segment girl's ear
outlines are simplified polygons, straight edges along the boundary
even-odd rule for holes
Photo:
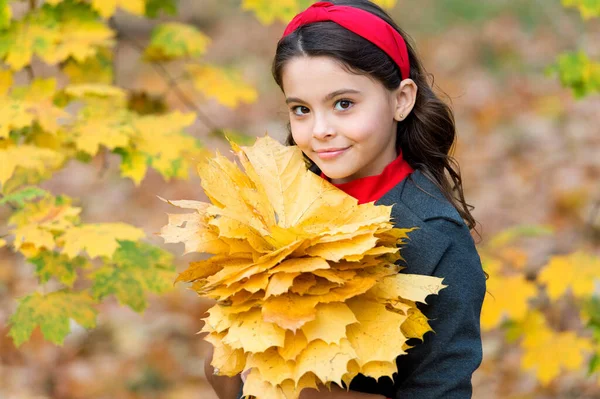
[[[413,108],[416,100],[416,96],[418,88],[415,82],[411,79],[407,78],[407,79],[402,80],[398,88],[394,90],[393,94],[395,106],[394,113],[394,119],[397,121],[401,121],[406,118]]]

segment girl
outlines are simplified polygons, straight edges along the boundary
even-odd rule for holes
[[[366,0],[335,0],[315,3],[291,21],[278,44],[272,70],[275,80],[285,95],[290,117],[288,144],[298,146],[303,152],[313,171],[363,203],[373,201],[377,204],[393,205],[392,214],[396,227],[404,228],[417,227],[401,250],[406,267],[402,272],[443,277],[447,287],[437,295],[428,297],[426,305],[418,304],[434,331],[426,333],[423,342],[407,342],[415,346],[396,359],[398,370],[393,379],[382,377],[378,381],[360,374],[351,381],[349,391],[332,383],[332,391],[323,388],[302,390],[301,399],[374,399],[379,398],[464,399],[472,396],[471,376],[481,363],[480,313],[486,288],[486,278],[470,231],[476,224],[464,199],[460,174],[452,167],[453,159],[448,155],[455,138],[455,126],[452,111],[433,92],[420,61],[407,36],[381,8]],[[206,362],[206,374],[221,399],[241,398],[242,379],[213,376],[209,358]]]

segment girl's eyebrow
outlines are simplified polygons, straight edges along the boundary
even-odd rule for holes
[[[330,100],[339,95],[344,94],[352,93],[353,94],[360,94],[361,92],[357,90],[353,89],[341,89],[330,93],[325,97],[323,101],[325,102]],[[287,98],[286,99],[286,104],[288,104],[292,102],[299,102],[304,103],[306,102],[298,98],[293,97],[289,97]]]

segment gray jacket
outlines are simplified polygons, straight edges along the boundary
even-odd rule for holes
[[[396,359],[399,372],[391,379],[385,376],[377,380],[360,374],[353,379],[350,385],[350,390],[383,395],[390,398],[447,399],[466,399],[472,396],[471,377],[482,361],[482,347],[480,331],[480,313],[486,289],[486,283],[480,259],[468,228],[455,208],[443,196],[439,189],[421,171],[416,170],[375,203],[386,205],[393,205],[392,214],[395,226],[401,228],[420,227],[408,234],[410,239],[402,246],[401,253],[406,262],[401,273],[430,275],[444,278],[443,283],[448,286],[435,295],[429,296],[426,304],[417,303],[418,307],[428,319],[433,332],[426,333],[423,342],[413,338],[406,343],[415,346]]]

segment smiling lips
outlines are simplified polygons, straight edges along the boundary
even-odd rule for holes
[[[351,147],[346,147],[344,148],[332,148],[320,149],[315,151],[320,158],[323,159],[331,159],[336,157],[342,154]]]

